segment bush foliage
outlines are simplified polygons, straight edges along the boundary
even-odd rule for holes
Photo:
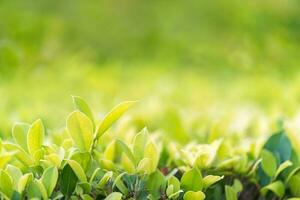
[[[50,132],[44,128],[43,122],[39,119],[30,124],[24,123],[16,123],[12,130],[12,139],[2,140],[0,144],[0,193],[2,199],[105,199],[109,200],[136,199],[140,200],[147,199],[153,200],[160,199],[182,200],[223,199],[229,200],[244,199],[300,199],[300,192],[299,188],[300,180],[298,153],[294,148],[282,125],[279,126],[279,131],[271,136],[266,141],[232,146],[229,139],[216,139],[207,144],[201,144],[193,142],[183,144],[178,140],[171,140],[159,131],[150,133],[145,127],[137,133],[126,121],[121,121],[111,129],[112,125],[137,102],[131,101],[121,103],[115,107],[99,122],[88,105],[81,97],[73,96],[73,102],[76,109],[66,118],[66,126],[60,130]]]

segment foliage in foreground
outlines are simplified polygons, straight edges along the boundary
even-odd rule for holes
[[[12,130],[12,141],[0,141],[0,191],[1,199],[103,199],[111,200],[130,199],[170,199],[174,200],[181,199],[186,200],[219,199],[233,200],[240,199],[300,199],[300,179],[298,155],[293,148],[283,129],[271,136],[262,147],[255,145],[245,149],[231,146],[223,139],[216,140],[209,144],[198,144],[193,142],[182,146],[177,142],[167,139],[159,132],[149,134],[146,128],[135,134],[133,130],[125,124],[119,125],[115,133],[103,134],[136,102],[123,102],[114,108],[98,123],[86,102],[81,97],[72,97],[76,109],[67,117],[65,129],[47,134],[41,120],[37,120],[31,124],[21,123],[16,123]]]

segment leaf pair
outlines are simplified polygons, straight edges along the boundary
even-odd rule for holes
[[[120,118],[135,102],[133,101],[124,102],[118,105],[111,110],[104,118],[95,131],[95,124],[93,115],[87,103],[80,97],[74,96],[73,100],[75,107],[77,110],[73,112],[68,116],[67,121],[67,128],[71,137],[76,145],[80,151],[90,151],[95,142],[112,126],[112,124]]]

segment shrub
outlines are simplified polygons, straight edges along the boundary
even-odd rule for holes
[[[137,102],[130,101],[121,103],[114,108],[98,123],[87,103],[81,97],[72,97],[76,109],[67,117],[65,129],[47,134],[42,121],[37,120],[31,124],[23,123],[16,123],[12,130],[12,140],[0,141],[0,193],[2,199],[105,199],[109,200],[132,199],[170,199],[174,200],[181,199],[186,200],[219,199],[233,200],[238,199],[289,199],[300,197],[300,180],[298,156],[284,130],[272,135],[263,146],[262,150],[257,146],[251,149],[230,146],[226,140],[218,139],[209,144],[188,143],[183,146],[174,140],[165,140],[162,133],[158,132],[149,134],[146,127],[134,135],[130,129],[122,130],[122,126],[109,134],[105,134],[110,127],[129,109]]]

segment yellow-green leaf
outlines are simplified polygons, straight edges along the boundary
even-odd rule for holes
[[[206,188],[210,187],[210,186],[224,178],[224,176],[219,176],[209,175],[203,178],[203,187]]]
[[[30,127],[30,125],[25,123],[15,123],[12,130],[12,135],[16,143],[22,147],[25,151],[28,151],[27,144],[27,137],[28,131]]]
[[[141,161],[139,160],[143,159],[143,154],[147,140],[147,138],[148,132],[146,128],[145,128],[135,136],[133,144],[134,144],[133,149],[133,153],[137,161]]]
[[[280,165],[276,171],[275,176],[274,174],[274,179],[276,179],[280,173],[286,169],[287,168],[291,166],[292,166],[292,162],[288,160],[286,161],[281,164]]]
[[[71,137],[78,148],[82,151],[89,151],[93,140],[93,126],[91,120],[83,113],[79,111],[74,111],[68,116],[67,123],[67,128]]]
[[[48,167],[44,172],[41,178],[41,180],[47,192],[47,193],[49,197],[52,193],[57,183],[58,177],[58,171],[56,167]]]
[[[39,119],[38,119],[31,125],[28,131],[27,138],[27,144],[28,150],[31,155],[35,155],[33,154],[42,147],[42,145],[44,138],[44,127],[42,121]]]
[[[277,163],[276,159],[272,153],[270,151],[263,149],[262,152],[261,157],[262,155],[262,163],[261,161],[262,168],[266,174],[270,177],[272,177],[276,172],[277,167]]]
[[[284,196],[285,192],[285,188],[284,184],[280,181],[275,181],[277,182],[274,182],[266,186],[261,189],[261,193],[265,196],[266,195],[268,191],[272,191],[274,194],[280,198],[282,198]]]
[[[200,170],[196,167],[195,167],[190,170],[186,171],[183,175],[181,179],[181,184],[182,188],[183,188],[188,191],[194,191],[196,192],[202,190],[203,186],[203,182],[202,177]]]
[[[128,102],[123,102],[118,105],[111,110],[104,118],[97,128],[96,135],[96,139],[97,139],[102,136],[105,131],[109,129],[115,121],[116,121],[130,108],[137,102],[135,101],[126,101]]]
[[[24,174],[19,180],[18,185],[18,192],[21,193],[24,191],[29,181],[30,183],[31,179],[32,181],[33,175],[32,173],[26,173],[28,174]]]
[[[67,161],[68,163],[69,164],[76,175],[81,182],[87,182],[87,178],[83,169],[79,164],[77,164],[79,163],[73,160],[69,160]]]
[[[0,191],[3,192],[6,196],[10,198],[12,194],[13,190],[13,182],[12,178],[6,171],[2,170],[0,170]]]
[[[149,158],[151,160],[151,164],[150,173],[154,172],[156,169],[158,164],[159,158],[159,153],[158,149],[154,143],[152,142],[150,142],[146,145],[144,155],[145,158]]]
[[[122,198],[122,194],[118,192],[114,192],[112,193],[105,198],[105,200],[121,200]]]
[[[78,96],[72,96],[73,102],[74,105],[76,109],[77,109],[83,113],[88,117],[89,117],[93,124],[94,127],[94,117],[92,112],[89,106],[86,102],[85,100]]]
[[[199,191],[195,192],[196,191],[189,191],[185,193],[183,199],[186,200],[204,200],[205,198],[205,194],[203,192]]]

